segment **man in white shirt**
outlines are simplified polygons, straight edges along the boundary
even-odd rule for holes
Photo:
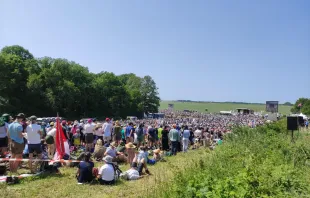
[[[105,185],[111,185],[115,184],[115,172],[113,164],[112,166],[112,162],[113,158],[112,157],[108,155],[109,156],[104,157],[103,160],[105,163],[100,169],[98,173],[98,179],[100,183],[100,184]]]
[[[94,143],[93,145],[94,141],[94,131],[95,127],[92,123],[92,119],[89,119],[87,124],[84,127],[84,131],[86,147],[86,151],[91,152],[91,148],[92,150]]]
[[[38,160],[42,158],[42,149],[41,144],[42,130],[40,125],[36,124],[36,120],[37,120],[36,116],[31,116],[30,119],[31,123],[27,126],[26,130],[27,134],[27,139],[29,154],[29,159],[30,159],[29,163],[29,167],[31,171],[31,172],[35,172],[38,162],[35,162],[35,168],[34,171],[32,165],[33,153],[35,153],[36,152]]]
[[[112,135],[112,128],[113,128],[109,118],[106,118],[106,122],[104,123],[102,129],[103,127],[103,138],[105,143],[110,143]]]

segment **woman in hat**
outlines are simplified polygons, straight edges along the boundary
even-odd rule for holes
[[[132,143],[130,142],[125,145],[126,149],[126,152],[128,156],[127,157],[127,161],[130,165],[132,163],[135,156],[135,150],[136,146]]]
[[[111,156],[107,155],[107,156],[103,158],[104,164],[99,170],[98,175],[98,181],[103,185],[111,185],[115,184],[115,171],[114,167],[112,163],[113,158]]]

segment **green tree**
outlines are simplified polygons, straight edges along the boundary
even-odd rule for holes
[[[302,112],[303,114],[310,115],[310,98],[299,98],[295,103],[292,108],[291,111],[293,113],[298,113]],[[301,104],[301,107],[298,105]]]
[[[149,76],[145,76],[142,80],[141,90],[141,94],[142,98],[143,109],[146,114],[158,112],[158,109],[160,105],[160,99],[158,95],[158,89],[154,80]]]

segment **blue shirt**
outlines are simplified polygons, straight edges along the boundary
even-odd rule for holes
[[[183,134],[183,138],[189,138],[190,136],[190,131],[188,130],[184,130]]]
[[[79,163],[78,167],[79,171],[78,182],[80,183],[91,182],[93,178],[93,174],[92,171],[94,167],[94,163],[92,162],[87,162],[83,161]]]
[[[126,137],[130,137],[130,133],[133,128],[132,126],[128,126],[127,128],[126,126]],[[132,136],[134,135],[133,133]]]
[[[22,125],[17,122],[14,122],[10,124],[8,128],[8,132],[11,139],[15,142],[20,143],[18,144],[23,144],[24,142],[23,137],[20,137],[20,133],[24,130],[23,129]]]

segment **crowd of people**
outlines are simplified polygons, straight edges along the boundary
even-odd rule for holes
[[[72,121],[62,120],[61,125],[67,147],[66,155],[65,159],[72,159],[75,153],[80,155],[75,159],[82,160],[78,164],[77,179],[79,184],[90,182],[97,178],[101,184],[114,184],[118,177],[130,180],[142,178],[144,174],[151,175],[148,166],[165,160],[165,156],[177,155],[178,152],[187,152],[189,148],[195,149],[202,146],[212,149],[218,144],[222,143],[223,138],[226,133],[230,133],[233,127],[238,126],[246,126],[253,127],[264,124],[265,121],[263,117],[254,114],[242,115],[227,115],[211,114],[195,112],[165,111],[165,118],[155,119],[117,120],[107,118],[102,123],[95,119]],[[1,158],[7,157],[16,158],[29,158],[29,168],[32,173],[36,172],[38,162],[34,163],[31,160],[35,158],[40,159],[44,158],[49,159],[53,159],[57,153],[55,148],[56,122],[39,123],[37,117],[33,116],[26,118],[24,114],[20,113],[13,118],[7,114],[3,114],[0,121],[0,152]],[[20,166],[20,161],[12,161],[10,164],[10,172],[16,172]],[[130,164],[130,169],[124,172],[120,171],[117,164],[124,163]],[[104,161],[103,167],[95,168],[93,161]]]

